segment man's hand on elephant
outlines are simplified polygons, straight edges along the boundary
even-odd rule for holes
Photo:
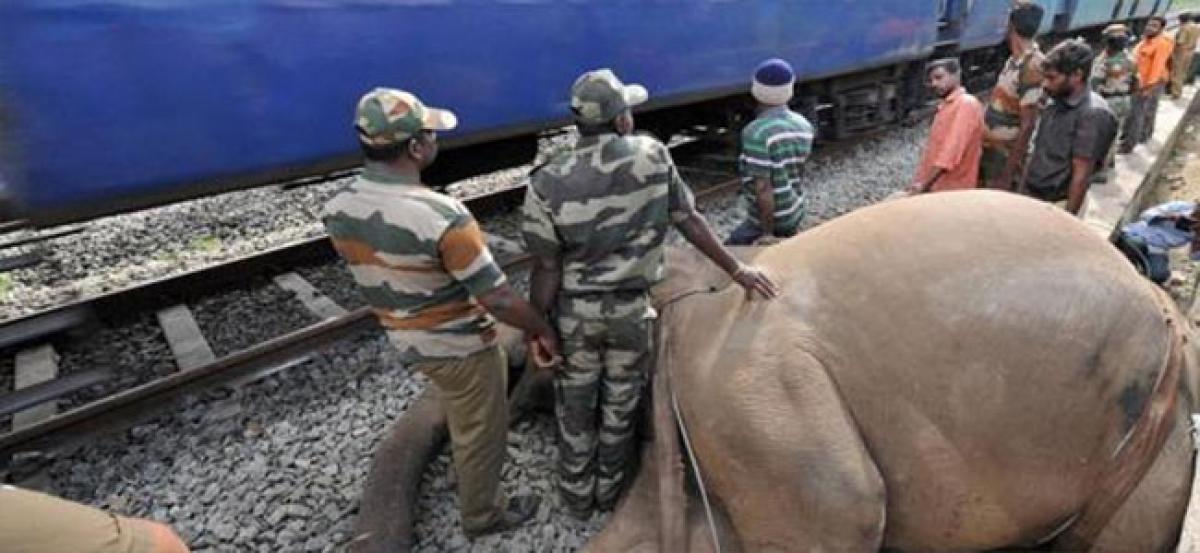
[[[754,267],[744,265],[740,265],[737,271],[732,275],[735,282],[742,286],[747,295],[747,299],[752,299],[753,294],[756,292],[764,298],[769,299],[776,298],[779,294],[779,290],[776,284],[770,280],[764,272]]]

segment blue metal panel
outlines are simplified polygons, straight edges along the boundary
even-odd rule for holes
[[[1057,14],[1066,12],[1066,0],[1035,0],[1037,4],[1041,6],[1044,10],[1044,14],[1041,25],[1039,29],[1039,34],[1046,34],[1053,31],[1053,25]]]
[[[1147,17],[1153,14],[1153,13],[1157,0],[1132,0],[1136,3],[1130,5],[1130,10],[1129,14],[1131,18],[1138,18]]]
[[[1076,0],[1074,11],[1070,28],[1073,30],[1088,27],[1098,26],[1109,22],[1113,19],[1112,16],[1119,0]]]
[[[1009,0],[975,0],[970,7],[959,43],[961,50],[970,50],[978,48],[995,46],[1004,41],[1009,12],[1012,4]]]
[[[936,3],[907,0],[737,1],[699,0],[173,0],[1,0],[0,11],[0,90],[19,120],[17,136],[25,155],[25,178],[9,179],[19,200],[32,208],[53,208],[161,192],[175,186],[351,154],[355,149],[349,115],[359,94],[376,85],[400,86],[458,112],[462,127],[448,136],[467,139],[527,124],[540,125],[565,118],[568,86],[583,69],[609,66],[629,80],[645,83],[655,97],[668,98],[745,86],[751,69],[759,60],[776,54],[791,61],[803,76],[827,75],[928,54],[936,35]]]
[[[1012,0],[975,0],[972,4],[959,42],[961,50],[969,50],[982,47],[996,46],[1004,41],[1009,12],[1012,6]],[[1071,6],[1071,0],[1034,0],[1045,10],[1039,33],[1044,34],[1052,31],[1056,15],[1069,13]],[[1099,0],[1081,0],[1086,2]]]

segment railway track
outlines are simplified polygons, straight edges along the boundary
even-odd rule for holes
[[[331,300],[293,271],[299,267],[333,263],[338,257],[325,236],[285,244],[260,253],[69,303],[15,319],[0,326],[0,349],[16,352],[17,376],[13,391],[0,397],[0,424],[11,415],[12,430],[0,435],[0,468],[19,452],[54,451],[101,433],[126,428],[154,415],[185,396],[223,387],[241,385],[298,364],[320,349],[351,336],[379,328],[368,308],[347,310]],[[52,401],[109,380],[120,367],[98,367],[57,378],[54,351],[42,342],[108,317],[108,313],[155,312],[179,367],[177,371],[56,414]],[[221,357],[213,355],[189,310],[188,303],[249,281],[251,275],[271,276],[276,284],[294,293],[318,322]],[[736,188],[737,181],[729,171],[733,158],[728,153],[713,152],[710,144],[699,141],[675,146],[681,172],[695,188],[699,202]],[[523,185],[463,199],[464,204],[481,220],[510,213],[524,199]],[[529,256],[515,251],[500,260],[506,272],[518,272],[527,266]],[[35,375],[21,379],[21,371]]]
[[[15,352],[15,365],[30,364],[33,378],[17,378],[11,392],[0,396],[0,431],[5,430],[5,418],[10,418],[11,430],[0,435],[0,469],[7,465],[15,453],[63,449],[100,433],[129,427],[175,404],[180,398],[203,391],[245,384],[298,364],[325,347],[356,334],[379,328],[368,309],[348,310],[336,304],[298,274],[296,269],[333,263],[338,257],[324,235],[277,246],[254,254],[64,304],[7,321],[0,326],[0,351]],[[55,355],[47,340],[107,319],[111,313],[154,312],[175,357],[176,371],[57,413],[54,401],[111,380],[123,367],[95,367],[58,378]],[[246,284],[253,276],[267,276],[296,296],[317,322],[222,356],[214,355],[188,309],[188,303]],[[710,133],[671,145],[678,167],[701,205],[736,188],[736,158],[723,134]],[[525,194],[523,183],[461,199],[479,220],[505,216],[521,203]],[[883,127],[874,132],[820,147],[826,156],[849,149],[889,128]],[[520,251],[499,255],[506,273],[521,272],[530,258]],[[933,112],[921,111],[904,123],[919,123]]]
[[[373,452],[393,421],[410,409],[427,385],[426,379],[400,366],[396,351],[370,319],[298,364],[288,361],[305,357],[304,350],[282,351],[272,360],[258,347],[318,323],[294,296],[277,287],[270,272],[187,303],[216,356],[256,352],[263,364],[223,384],[211,379],[219,373],[182,377],[155,314],[153,301],[128,316],[102,312],[103,326],[80,328],[57,338],[62,375],[97,368],[122,368],[109,381],[59,399],[61,418],[77,407],[79,420],[38,438],[26,434],[8,466],[0,466],[0,479],[118,512],[170,522],[195,550],[341,550],[352,537],[356,511]],[[882,199],[904,184],[926,135],[925,126],[889,129],[865,141],[820,147],[806,169],[805,180],[810,226]],[[517,492],[552,493],[553,424],[545,417],[533,417],[516,426],[510,434],[513,456],[505,471],[506,486]],[[420,507],[420,550],[455,550],[469,547],[459,528],[448,456],[441,456],[428,470]],[[740,223],[741,211],[733,195],[701,190],[728,177],[734,158],[727,152],[714,152],[705,160],[676,153],[676,160],[701,198],[700,211],[721,237]],[[551,508],[540,523],[481,543],[483,548],[499,550],[576,550],[596,529],[596,521],[584,525]],[[279,267],[296,273],[349,313],[363,303],[341,262],[305,267]],[[81,403],[102,400],[112,390],[127,391],[133,403],[110,415]],[[512,238],[518,221],[510,215],[480,221],[488,231]],[[11,351],[0,357],[0,395],[8,390],[7,378],[13,359]],[[195,378],[194,383],[171,382],[163,388],[132,389],[163,377]],[[463,189],[484,191],[475,185],[512,185],[511,176],[475,181]],[[194,389],[169,399],[168,388],[185,386]],[[507,263],[515,248],[496,248],[497,254]],[[274,371],[280,371],[246,386],[240,382]],[[511,277],[520,289],[528,279],[518,272]],[[135,225],[104,225],[119,231]],[[0,416],[0,433],[7,430],[6,419]],[[312,205],[302,204],[303,213],[313,213]],[[190,229],[195,226],[182,223],[171,228]],[[84,242],[108,244],[103,238]]]

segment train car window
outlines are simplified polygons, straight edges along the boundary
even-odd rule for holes
[[[939,28],[944,28],[953,25],[955,21],[964,17],[972,11],[975,0],[938,0],[937,5],[938,22]]]

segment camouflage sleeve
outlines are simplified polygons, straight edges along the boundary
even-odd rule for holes
[[[1021,70],[1018,85],[1018,94],[1021,107],[1037,106],[1043,98],[1042,77],[1041,65],[1044,58],[1043,56],[1033,56],[1029,61]]]
[[[668,168],[668,208],[672,223],[677,224],[689,218],[695,211],[695,199],[690,187],[682,178],[668,148],[664,145],[660,145]]]
[[[545,199],[535,191],[535,186],[531,183],[526,189],[526,194],[522,210],[522,235],[528,252],[534,257],[547,258],[555,258],[559,256],[561,248],[561,244],[553,221],[551,209]]]
[[[1108,67],[1107,60],[1098,55],[1094,60],[1091,71],[1089,84],[1093,89],[1104,84],[1108,76]]]
[[[468,213],[462,213],[454,220],[440,238],[438,246],[443,267],[456,280],[465,286],[471,295],[477,297],[487,294],[505,283],[507,277],[495,261],[487,246],[485,237],[475,219]]]

